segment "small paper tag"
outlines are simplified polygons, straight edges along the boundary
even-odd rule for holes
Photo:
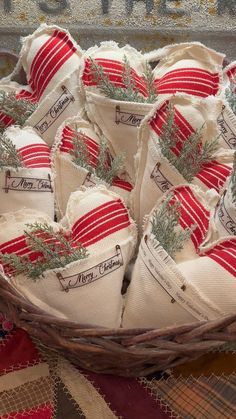
[[[217,120],[219,128],[221,132],[222,137],[229,147],[233,149],[236,148],[236,123],[235,118],[233,114],[225,105],[223,105],[222,110]]]
[[[65,277],[60,273],[56,273],[62,288],[63,291],[69,292],[69,290],[87,285],[115,271],[120,268],[123,264],[123,259],[120,246],[118,244],[116,247],[116,253],[109,258],[92,267],[91,268],[77,274],[72,275]]]
[[[180,305],[194,317],[199,320],[208,320],[211,318],[215,318],[215,313],[212,315],[210,308],[202,305],[200,301],[197,302],[190,297],[186,295],[185,288],[186,290],[185,279],[179,270],[177,273],[177,267],[173,267],[174,262],[159,244],[159,249],[153,247],[152,241],[146,235],[142,240],[140,246],[140,255],[146,267],[151,275],[161,288],[165,290],[170,297],[170,302],[176,302]],[[177,277],[182,283],[181,287],[177,285]]]
[[[128,125],[132,126],[137,127],[141,124],[141,122],[145,115],[138,114],[130,112],[121,111],[120,106],[116,106],[115,121],[117,125],[121,123],[121,124]]]
[[[164,175],[160,170],[161,163],[160,165],[159,161],[155,166],[150,176],[151,179],[155,182],[159,189],[163,192],[165,192],[170,189],[173,185],[171,183]]]
[[[96,182],[93,180],[92,179],[92,174],[89,172],[86,176],[84,182],[83,181],[83,186],[90,188],[90,187],[94,187],[96,186]]]
[[[5,185],[3,188],[7,194],[10,191],[34,192],[48,192],[53,193],[52,182],[50,175],[48,173],[48,178],[44,179],[40,178],[35,178],[19,176],[11,176],[10,170],[6,171],[5,180]]]
[[[61,85],[62,93],[57,100],[51,107],[47,113],[44,116],[34,127],[41,135],[45,133],[49,128],[58,118],[65,110],[69,105],[70,103],[75,101],[74,97],[67,88],[63,85],[62,87]]]
[[[236,223],[230,215],[227,210],[225,206],[225,194],[224,194],[219,204],[219,207],[215,210],[217,210],[217,214],[220,222],[223,227],[227,233],[234,235],[236,235]],[[235,212],[236,214],[236,210],[235,208]]]

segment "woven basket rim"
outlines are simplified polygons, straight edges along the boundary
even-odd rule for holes
[[[96,372],[132,377],[148,375],[158,371],[162,371],[195,359],[206,353],[224,346],[229,343],[236,342],[236,313],[226,315],[215,320],[205,321],[198,321],[181,325],[174,325],[163,328],[135,328],[129,329],[121,328],[113,329],[98,326],[82,324],[53,316],[31,303],[17,291],[0,272],[0,310],[4,312],[15,325],[24,329],[32,336],[51,349],[55,349],[69,360],[81,367]]]

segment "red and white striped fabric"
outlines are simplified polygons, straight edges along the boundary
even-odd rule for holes
[[[8,211],[15,211],[24,208],[29,208],[37,210],[43,209],[53,220],[54,216],[54,190],[50,157],[50,149],[45,143],[35,132],[32,128],[28,127],[23,128],[12,126],[5,131],[7,137],[12,141],[21,157],[23,167],[18,169],[17,171],[9,167],[8,170],[0,172],[0,181],[1,185],[0,196],[0,214],[4,213]]]
[[[220,86],[222,75],[222,68],[224,55],[212,50],[201,44],[197,43],[185,43],[167,46],[159,50],[148,53],[144,56],[150,61],[160,61],[153,71],[155,76],[155,83],[158,95],[166,95],[173,94],[177,92],[181,92],[204,98],[211,95],[217,95],[220,91]]]
[[[74,245],[80,242],[88,249],[89,254],[88,258],[72,263],[63,268],[45,272],[43,277],[35,281],[19,275],[11,278],[11,282],[27,299],[47,312],[58,317],[85,324],[91,324],[109,327],[119,327],[121,322],[121,316],[123,305],[123,299],[121,293],[124,274],[128,263],[133,255],[136,243],[136,226],[129,216],[127,209],[117,195],[106,190],[106,189],[89,189],[85,192],[76,192],[71,195],[68,205],[67,214],[63,224],[67,221],[73,237]],[[5,251],[10,249],[21,254],[26,251],[22,237],[26,224],[32,221],[27,210],[25,217],[22,210],[20,219],[20,212],[8,215],[4,219],[5,224],[1,221],[3,239],[0,250]],[[41,213],[34,212],[35,221],[42,222],[42,217]],[[49,223],[55,229],[62,225],[54,223]],[[21,242],[21,250],[17,244]],[[14,236],[14,244],[11,237]]]
[[[124,68],[123,60],[125,56],[130,64],[135,87],[143,97],[147,97],[147,92],[143,77],[143,73],[145,69],[145,61],[142,54],[127,45],[120,49],[117,44],[113,42],[103,42],[100,46],[89,49],[84,55],[85,65],[82,80],[86,98],[85,107],[88,116],[92,123],[96,124],[112,145],[116,155],[121,152],[125,153],[125,166],[129,175],[133,181],[135,177],[134,168],[134,156],[137,151],[137,129],[145,115],[151,110],[151,105],[146,103],[140,103],[121,101],[115,100],[108,98],[101,92],[93,78],[89,58],[91,57],[97,63],[103,67],[104,72],[116,87],[124,87],[122,80]]]
[[[28,99],[34,102],[39,102],[44,98],[63,80],[80,67],[82,51],[71,36],[67,31],[56,26],[48,26],[43,23],[35,32],[24,39],[22,49],[20,55],[20,62],[26,73],[28,86],[19,93],[19,97]]]
[[[52,150],[52,159],[55,181],[56,202],[59,216],[63,216],[65,213],[68,200],[71,193],[77,190],[82,186],[91,187],[101,184],[105,185],[111,190],[120,194],[128,205],[130,193],[132,189],[131,183],[125,178],[115,177],[110,187],[104,180],[93,175],[86,169],[74,163],[71,153],[73,149],[73,139],[76,134],[76,130],[83,135],[89,158],[92,168],[97,168],[100,145],[100,139],[89,122],[79,117],[67,119],[58,130],[56,142]],[[109,154],[107,161],[107,165],[109,168],[109,159],[113,157]]]
[[[171,259],[165,250],[157,243],[152,234],[152,212],[159,208],[161,200],[156,205],[148,218],[144,231],[144,236],[141,242],[138,255],[132,275],[131,283],[128,289],[123,317],[122,326],[127,328],[138,327],[164,327],[202,320],[214,319],[235,311],[236,305],[236,285],[235,281],[236,273],[236,241],[235,236],[227,237],[219,241],[208,244],[208,237],[212,239],[210,218],[214,215],[204,200],[204,194],[201,192],[201,202],[196,194],[195,188],[187,186],[180,186],[172,190],[174,198],[181,202],[180,209],[181,213],[180,222],[181,228],[185,229],[194,223],[196,227],[191,234],[191,239],[185,243],[184,248],[175,255],[175,260]]]
[[[133,210],[140,226],[142,225],[143,217],[150,212],[151,208],[155,205],[156,201],[165,192],[173,186],[186,182],[182,175],[169,162],[163,155],[159,143],[159,137],[166,122],[168,114],[168,104],[171,103],[174,108],[174,121],[175,125],[178,129],[176,133],[176,146],[172,151],[177,157],[180,155],[183,144],[192,134],[202,129],[202,142],[213,140],[219,136],[219,128],[216,122],[222,108],[222,100],[212,97],[205,99],[194,98],[189,95],[176,94],[167,101],[160,99],[153,108],[152,112],[143,122],[140,128],[139,137],[139,150],[137,154],[137,181],[134,189],[133,198]],[[231,171],[234,151],[222,140],[220,140],[218,150],[212,157],[212,161],[205,165],[197,175],[193,179],[192,183],[206,191],[211,188],[215,189],[217,192],[221,191],[227,178]]]

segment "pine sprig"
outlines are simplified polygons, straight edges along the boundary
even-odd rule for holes
[[[231,190],[233,203],[236,203],[236,151],[234,154],[234,161],[232,173],[231,178]]]
[[[15,146],[12,142],[6,135],[5,133],[1,134],[0,135],[0,170],[5,170],[5,169],[10,167],[11,168],[18,169],[23,167],[23,165],[21,157]]]
[[[147,103],[152,103],[156,102],[157,98],[157,93],[154,81],[154,74],[151,67],[147,61],[146,64],[144,74],[144,78],[148,94],[148,96],[146,100]]]
[[[88,170],[91,174],[111,185],[113,180],[120,172],[124,166],[124,155],[120,154],[113,158],[109,158],[109,148],[107,142],[104,138],[101,139],[99,151],[97,159],[97,163],[96,167],[93,167],[90,162],[90,157],[86,143],[84,134],[76,129],[76,133],[73,139],[73,149],[71,150],[72,160],[75,164]]]
[[[7,266],[8,270],[14,271],[13,276],[22,274],[33,280],[35,280],[44,275],[45,271],[64,267],[70,263],[86,258],[88,255],[87,251],[79,242],[72,246],[71,240],[64,231],[54,232],[52,227],[46,224],[35,223],[27,225],[28,229],[24,231],[26,242],[30,250],[31,251],[37,254],[37,259],[33,261],[31,260],[30,255],[23,256],[19,256],[15,254],[0,254],[0,261]]]
[[[85,169],[90,171],[91,169],[90,161],[90,157],[86,143],[85,136],[80,130],[79,132],[77,126],[75,132],[73,139],[72,138],[73,146],[73,147],[70,153],[71,154],[73,159],[72,160],[77,166],[85,168]]]
[[[146,86],[148,94],[146,99],[139,91],[135,85],[131,67],[129,62],[126,56],[124,56],[123,61],[123,66],[122,81],[125,87],[119,87],[114,84],[110,81],[109,77],[104,71],[103,67],[90,57],[91,68],[92,72],[92,76],[98,87],[104,95],[112,99],[122,101],[136,102],[141,103],[153,103],[157,100],[157,96],[155,88],[154,80],[154,76],[151,69],[150,65],[146,62],[146,67],[143,76]]]
[[[179,220],[181,215],[180,210],[181,201],[170,202],[173,200],[173,196],[171,193],[165,200],[162,204],[158,210],[154,211],[151,222],[152,228],[152,233],[167,253],[173,258],[177,252],[183,249],[185,242],[189,239],[194,228],[194,226],[187,228],[183,231],[176,229],[176,227],[179,227]]]
[[[162,131],[159,137],[159,142],[162,153],[169,161],[182,175],[190,183],[196,175],[201,171],[205,164],[209,163],[212,159],[214,154],[218,148],[218,138],[208,140],[204,143],[201,142],[204,124],[199,130],[192,134],[182,143],[182,147],[179,155],[177,157],[173,151],[172,151],[176,146],[178,142],[178,128],[175,124],[174,117],[174,109],[173,105],[168,105],[167,120],[162,127]]]
[[[231,81],[230,85],[225,91],[225,95],[227,100],[229,104],[229,105],[236,116],[236,80],[233,81]]]
[[[33,104],[29,101],[25,99],[17,99],[15,93],[13,92],[6,92],[2,90],[0,90],[0,108],[3,113],[10,117],[14,120],[14,124],[22,126],[24,125],[26,121],[32,114],[35,110],[37,106],[37,105]],[[1,131],[2,130],[6,128],[2,123],[1,127]]]

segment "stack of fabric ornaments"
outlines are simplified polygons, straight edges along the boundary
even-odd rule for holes
[[[0,81],[0,177],[2,198],[0,202],[0,260],[5,278],[29,301],[52,315],[86,325],[95,325],[113,328],[160,327],[216,318],[236,311],[236,84],[236,61],[225,67],[225,56],[197,42],[172,45],[144,54],[128,45],[121,47],[111,40],[83,51],[67,31],[56,26],[43,25],[31,35],[24,39],[18,63],[12,74]]]

